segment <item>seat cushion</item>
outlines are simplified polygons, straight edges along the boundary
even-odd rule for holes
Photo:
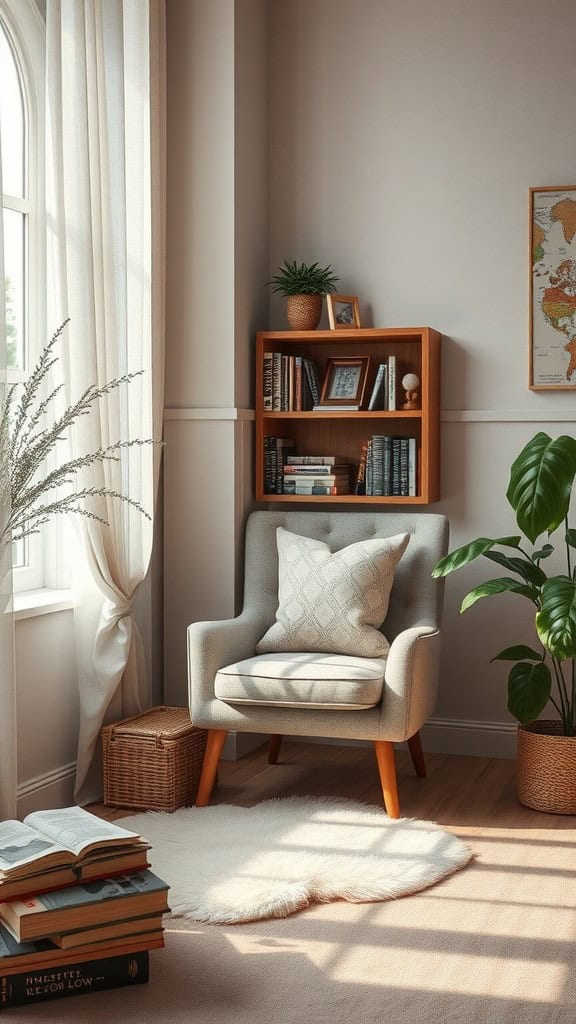
[[[278,564],[278,608],[275,622],[260,640],[256,649],[259,654],[287,651],[310,651],[340,654],[363,658],[381,658],[389,652],[389,642],[380,630],[386,616],[396,567],[409,541],[409,533],[388,537],[363,540],[332,552],[327,544],[320,540],[295,534],[279,526],[277,530]]]
[[[322,709],[327,710],[362,710],[373,707],[381,701],[386,659],[373,659],[311,652],[305,653],[282,652],[258,656],[234,663],[220,669],[215,678],[215,695],[222,701],[233,704]]]

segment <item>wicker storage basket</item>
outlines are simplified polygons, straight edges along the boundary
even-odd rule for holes
[[[526,726],[520,726],[518,730],[518,796],[521,803],[539,811],[558,814],[576,814],[576,738],[562,735],[559,721],[538,720]]]
[[[137,716],[102,727],[104,790],[105,805],[141,809],[172,811],[181,806],[193,803],[196,796],[206,744],[207,732],[192,725],[187,709],[160,706],[149,710]]]

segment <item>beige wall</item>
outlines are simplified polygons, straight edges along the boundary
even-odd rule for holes
[[[572,53],[576,29],[576,5],[570,0],[522,0],[434,0],[275,0],[271,5],[271,266],[286,258],[332,262],[341,278],[339,290],[360,295],[363,325],[394,326],[426,323],[443,332],[443,500],[430,509],[450,515],[453,546],[475,536],[511,533],[514,520],[504,497],[510,463],[521,446],[539,429],[554,434],[574,430],[574,393],[531,393],[528,389],[528,186],[573,183],[576,164],[576,136],[572,130],[576,69]],[[511,721],[506,709],[505,668],[489,664],[489,657],[504,646],[530,638],[530,604],[508,596],[478,605],[460,618],[459,601],[472,583],[493,574],[486,560],[482,578],[478,566],[448,580],[442,686],[434,735],[439,742],[468,749],[480,736],[494,751],[511,739]],[[272,326],[282,325],[282,307],[274,300],[271,308]]]
[[[185,647],[187,626],[191,621],[232,616],[238,607],[241,579],[237,558],[245,515],[252,499],[253,337],[267,313],[268,223],[268,13],[266,0],[167,0],[168,77],[167,368],[166,378],[165,521],[165,700],[178,706],[187,704]]]

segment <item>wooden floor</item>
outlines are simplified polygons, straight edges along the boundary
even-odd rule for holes
[[[401,816],[426,819],[468,831],[487,827],[576,829],[576,817],[541,814],[524,807],[517,800],[515,779],[516,765],[514,760],[434,754],[426,754],[427,778],[417,779],[408,751],[399,747],[396,754]],[[375,757],[372,747],[356,747],[285,740],[282,745],[277,765],[268,765],[266,744],[237,762],[220,762],[218,781],[210,802],[249,806],[262,800],[293,795],[336,796],[381,805],[382,799]],[[130,812],[122,809],[111,809],[99,804],[89,807],[93,812],[110,819],[118,818]]]

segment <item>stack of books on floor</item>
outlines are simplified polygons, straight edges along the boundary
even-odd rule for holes
[[[30,813],[23,821],[0,821],[0,1009],[18,1005],[149,981],[149,951],[164,946],[162,915],[168,911],[167,899],[168,885],[149,870],[148,856],[149,844],[140,836],[77,807]]]
[[[283,486],[282,493],[286,494],[308,496],[321,495],[346,495],[350,493],[350,466],[344,457],[336,456],[320,456],[310,455],[304,456],[288,455],[283,470]]]

